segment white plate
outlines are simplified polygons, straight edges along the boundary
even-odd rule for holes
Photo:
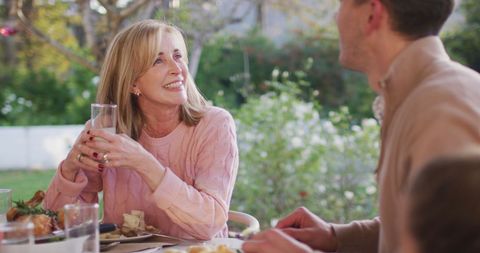
[[[187,245],[184,243],[180,244],[180,245],[162,249],[159,252],[163,253],[164,252],[168,249],[187,250],[189,246],[197,245],[200,246],[205,246],[213,248],[215,248],[219,245],[225,245],[234,250],[240,250],[242,245],[243,241],[235,238],[214,238],[213,240],[197,243],[186,243]]]
[[[87,235],[82,237],[76,238],[55,242],[44,243],[40,244],[20,245],[1,245],[1,252],[16,253],[22,253],[29,252],[42,253],[61,252],[78,253],[82,253],[83,244],[88,237]]]
[[[60,241],[65,239],[65,234],[63,230],[58,230],[54,231],[50,234],[35,237],[35,243],[46,243]]]
[[[144,233],[137,236],[131,237],[126,237],[122,235],[118,238],[106,239],[100,239],[100,243],[104,243],[119,242],[133,242],[140,241],[144,240],[153,236],[152,234],[148,233]]]

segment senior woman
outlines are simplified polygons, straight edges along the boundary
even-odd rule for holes
[[[112,103],[118,105],[117,135],[103,130],[91,129],[89,121],[67,156],[61,163],[48,189],[44,203],[45,208],[56,210],[69,203],[82,202],[98,202],[98,193],[103,191],[104,209],[104,223],[123,224],[123,214],[135,210],[144,211],[146,224],[154,226],[166,234],[189,239],[208,239],[227,236],[227,220],[230,201],[238,168],[238,155],[235,125],[231,116],[226,110],[208,105],[197,89],[187,69],[187,51],[183,36],[175,27],[153,20],[144,20],[130,26],[116,35],[107,52],[101,73],[97,96],[97,103]]]

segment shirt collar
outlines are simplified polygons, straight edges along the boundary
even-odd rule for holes
[[[384,100],[386,111],[381,113],[381,115],[387,118],[398,108],[412,90],[417,87],[420,82],[429,74],[428,67],[432,65],[434,61],[445,60],[450,60],[450,59],[444,48],[443,44],[438,36],[430,36],[416,40],[400,52],[393,62],[384,76],[379,82],[379,86],[381,89],[382,100]]]

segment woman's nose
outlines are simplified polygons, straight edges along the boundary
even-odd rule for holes
[[[170,64],[170,73],[173,74],[178,74],[182,72],[182,67],[181,69],[180,63],[173,61],[171,61]]]

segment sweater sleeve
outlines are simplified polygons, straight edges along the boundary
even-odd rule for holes
[[[56,210],[62,208],[66,204],[76,203],[77,202],[94,203],[98,202],[98,194],[102,189],[102,181],[99,173],[79,171],[73,182],[68,180],[62,176],[60,169],[63,163],[61,162],[46,192],[46,195],[43,204],[45,209]]]
[[[338,246],[337,253],[377,253],[378,251],[379,240],[380,220],[379,218],[376,218],[372,220],[355,221],[348,224],[334,224],[333,226],[338,242]]]
[[[222,110],[211,119],[198,137],[198,152],[195,167],[196,174],[193,185],[188,185],[167,168],[164,178],[152,195],[157,206],[165,211],[172,221],[187,233],[198,239],[207,240],[212,238],[224,227],[228,218],[229,206],[238,168],[238,153],[235,124],[233,119],[228,112]]]

